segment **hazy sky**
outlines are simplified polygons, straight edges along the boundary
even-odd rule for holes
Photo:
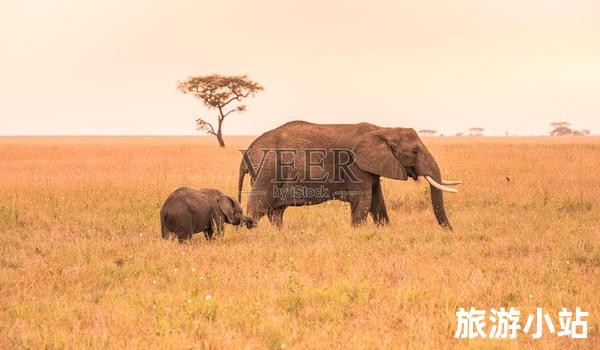
[[[244,1],[0,0],[0,134],[194,134],[195,116],[213,117],[193,98],[176,90],[176,80],[209,73],[246,74],[264,85],[265,91],[248,101],[248,112],[228,117],[225,124],[225,134],[258,134],[293,119],[335,123],[367,121],[386,126],[433,128],[450,135],[476,125],[495,133],[539,134],[549,132],[548,122],[567,120],[576,128],[587,128],[600,133],[600,1],[529,0],[501,1],[460,0],[444,1],[305,1],[262,0]]]

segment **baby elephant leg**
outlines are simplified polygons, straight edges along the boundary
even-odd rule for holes
[[[177,235],[179,243],[182,243],[191,238],[193,233],[191,229],[190,230],[182,231],[178,232]]]
[[[220,235],[222,235],[224,231],[224,224],[222,220],[211,218],[205,231],[204,232],[205,237],[207,240],[211,240],[215,234]]]
[[[212,220],[210,220],[207,227],[206,228],[203,232],[206,239],[207,240],[211,240],[213,236],[215,230],[214,229],[214,221]]]
[[[192,219],[188,217],[183,217],[185,218],[180,218],[180,221],[177,226],[175,230],[178,240],[181,243],[191,238],[193,234],[193,228]]]

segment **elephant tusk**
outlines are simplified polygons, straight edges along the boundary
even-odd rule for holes
[[[463,181],[459,180],[442,180],[442,185],[459,185],[463,183]]]
[[[425,178],[431,185],[432,186],[442,191],[450,192],[453,193],[457,193],[458,191],[456,189],[448,187],[441,185],[434,180],[429,176],[425,176]]]

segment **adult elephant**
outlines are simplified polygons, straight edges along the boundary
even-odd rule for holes
[[[457,191],[444,185],[457,185],[461,181],[443,181],[436,161],[413,129],[405,128],[384,128],[369,123],[349,124],[317,124],[301,121],[293,121],[258,136],[244,153],[239,172],[238,195],[240,201],[245,173],[250,173],[252,188],[248,202],[247,214],[257,221],[266,214],[277,227],[281,225],[285,209],[290,206],[317,204],[334,198],[351,203],[352,224],[357,225],[365,221],[370,212],[375,224],[388,224],[389,220],[381,188],[380,177],[402,180],[415,179],[422,175],[431,184],[431,199],[434,213],[440,225],[451,230],[451,225],[445,213],[442,191],[455,192]]]

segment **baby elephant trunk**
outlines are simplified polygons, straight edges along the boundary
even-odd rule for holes
[[[248,216],[244,216],[243,218],[243,222],[249,230],[250,229],[256,227],[257,224],[255,220],[252,218]]]

